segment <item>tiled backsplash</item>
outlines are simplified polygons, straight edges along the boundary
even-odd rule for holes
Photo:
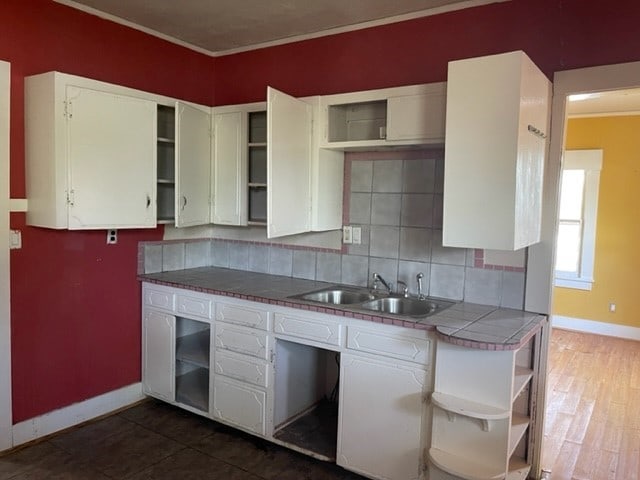
[[[205,266],[222,267],[362,286],[370,285],[373,273],[377,272],[387,281],[396,285],[398,280],[406,282],[411,293],[417,293],[417,273],[424,273],[423,286],[430,296],[515,308],[523,307],[525,273],[523,268],[482,267],[482,251],[442,247],[443,151],[423,152],[419,159],[414,152],[371,153],[346,154],[345,176],[345,224],[362,227],[362,241],[361,245],[349,245],[342,251],[234,240],[208,239],[142,243],[140,249],[139,272],[149,273]]]

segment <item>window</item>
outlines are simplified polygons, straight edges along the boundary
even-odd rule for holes
[[[595,241],[599,180],[602,163],[602,150],[565,150],[561,182],[558,232],[556,245],[555,286],[591,290],[594,281],[593,273],[595,250]]]

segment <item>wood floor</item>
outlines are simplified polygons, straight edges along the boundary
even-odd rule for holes
[[[549,355],[549,370],[547,396],[547,415],[545,425],[545,441],[543,455],[543,468],[552,471],[552,480],[640,480],[640,342],[555,329],[552,333]]]

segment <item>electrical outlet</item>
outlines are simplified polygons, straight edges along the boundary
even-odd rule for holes
[[[346,244],[352,244],[352,227],[350,226],[343,226],[343,243]]]
[[[615,313],[616,311],[616,304],[614,303],[609,303],[609,310],[611,313]]]
[[[107,230],[107,239],[106,243],[109,244],[116,244],[117,242],[117,230],[113,229],[111,230]]]
[[[352,243],[355,245],[360,245],[362,240],[361,237],[361,227],[352,227]]]

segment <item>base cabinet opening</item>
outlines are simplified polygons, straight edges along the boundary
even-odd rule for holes
[[[210,324],[176,316],[175,377],[176,402],[184,404],[203,412],[209,412],[210,344]]]

